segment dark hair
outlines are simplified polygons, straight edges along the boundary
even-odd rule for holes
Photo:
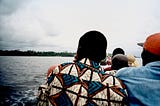
[[[154,54],[153,54],[148,51],[144,49],[143,50],[141,54],[142,60],[143,67],[144,66],[148,63],[156,61],[160,61],[160,56],[158,56]]]
[[[111,69],[114,70],[119,70],[121,68],[125,67],[129,67],[128,64],[128,60],[127,56],[126,56],[122,54],[118,54],[114,56],[113,55]]]
[[[83,58],[89,58],[89,59],[94,61],[99,62],[105,58],[106,58],[106,57],[107,41],[105,36],[100,32],[96,31],[90,31],[86,33],[80,38],[77,51],[77,55],[76,58],[75,56],[76,60],[81,60]]]
[[[117,48],[115,49],[114,49],[112,53],[112,57],[116,55],[117,54],[121,54],[125,55],[125,53],[123,49],[121,48]]]

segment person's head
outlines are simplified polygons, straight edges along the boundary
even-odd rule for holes
[[[99,62],[104,59],[106,58],[106,57],[107,41],[105,36],[100,32],[94,30],[92,31],[86,32],[79,40],[78,48],[77,49],[77,53],[75,57],[77,61],[82,59],[83,58],[89,58],[89,59],[94,61]]]
[[[128,65],[131,66],[132,66],[132,64],[136,61],[135,57],[131,54],[129,54],[127,55],[128,61]]]
[[[119,70],[121,68],[125,67],[129,67],[128,64],[128,60],[127,56],[126,56],[122,54],[118,54],[114,56],[113,55],[111,69],[114,70]]]
[[[125,55],[125,53],[123,49],[121,48],[115,48],[112,53],[112,57],[116,55],[117,54],[121,54]]]
[[[139,64],[134,55],[130,54],[127,55],[128,61],[128,65],[131,67],[138,67],[139,65]]]
[[[146,40],[143,45],[143,50],[141,55],[142,57],[142,61],[143,63],[141,64],[146,65],[148,63],[156,61],[160,61],[160,33],[156,33],[152,35],[151,35],[146,38]]]

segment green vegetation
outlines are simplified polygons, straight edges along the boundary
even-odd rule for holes
[[[45,52],[35,51],[30,50],[26,51],[14,50],[0,50],[0,56],[62,56],[73,57],[75,53],[67,52],[55,52],[49,51]]]

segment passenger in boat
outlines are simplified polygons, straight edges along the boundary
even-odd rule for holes
[[[128,61],[128,65],[131,67],[138,67],[139,65],[139,64],[134,55],[130,54],[127,55]]]
[[[121,79],[124,84],[125,84],[127,90],[128,96],[129,105],[132,106],[160,106],[160,33],[156,33],[147,37],[143,45],[143,50],[141,55],[142,59],[142,62],[143,66],[139,67],[134,67],[124,68],[117,71],[116,76],[120,79]]]
[[[113,56],[112,61],[111,70],[110,71],[106,71],[104,72],[110,74],[114,75],[116,72],[118,70],[125,67],[129,67],[128,63],[128,59],[126,55],[120,54],[116,54],[118,55]]]
[[[125,55],[125,51],[121,48],[115,48],[112,53],[112,55],[111,59],[106,62],[107,63],[109,64],[106,64],[106,68],[105,66],[104,69],[106,71],[111,71],[112,70],[111,67],[112,63],[112,59],[115,55],[120,54]]]
[[[48,86],[43,86],[38,90],[41,91],[42,87],[47,88],[43,91],[48,92],[44,94],[40,94],[39,99],[38,105],[40,106],[42,104],[48,104],[43,102],[48,101],[49,101],[48,105],[63,106],[79,106],[90,105],[95,106],[100,105],[98,106],[107,105],[124,105],[126,102],[126,96],[127,94],[123,85],[119,80],[112,75],[108,74],[106,74],[100,65],[100,61],[104,59],[106,57],[107,41],[106,37],[100,32],[98,31],[93,30],[93,31],[86,32],[83,36],[80,37],[78,46],[74,61],[73,62],[69,62],[63,63],[54,68],[50,74],[49,73],[48,79],[46,85]],[[44,99],[46,97],[49,99]]]
[[[115,48],[112,53],[112,57],[113,57],[117,54],[121,54],[125,55],[125,51],[121,48]]]
[[[128,59],[127,56],[126,56],[122,54],[118,54],[114,56],[113,55],[111,69],[114,70],[118,70],[124,67],[129,67],[128,63]]]

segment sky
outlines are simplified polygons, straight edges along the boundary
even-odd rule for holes
[[[99,31],[105,35],[107,39],[108,43],[107,52],[111,54],[114,49],[119,47],[124,49],[125,52],[129,54],[140,55],[142,48],[136,45],[137,43],[145,41],[146,37],[154,33],[160,32],[160,8],[159,10],[160,0],[0,0],[0,50],[25,50],[48,51],[55,51],[60,52],[65,51],[72,52],[76,52],[77,47],[79,38],[85,33],[91,30],[95,30]]]

